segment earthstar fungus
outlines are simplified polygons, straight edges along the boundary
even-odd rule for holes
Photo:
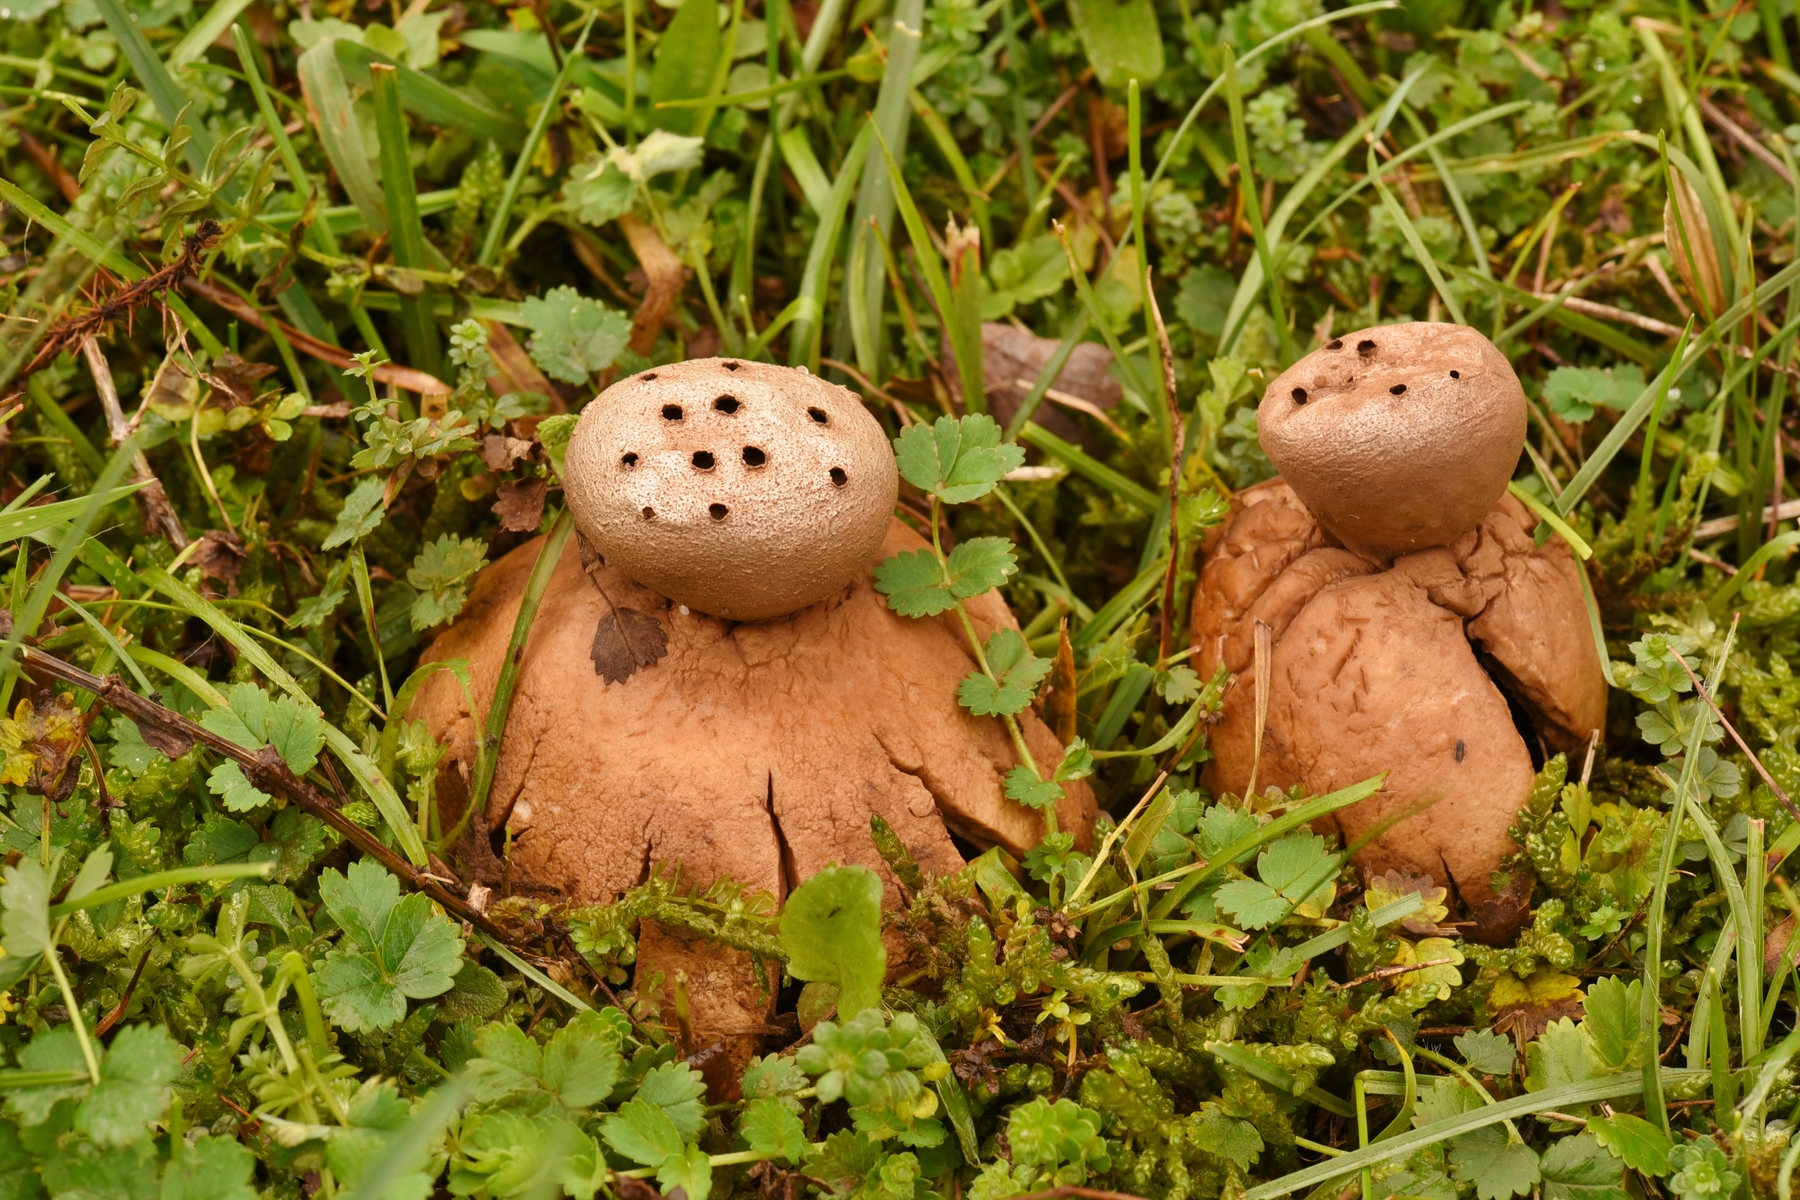
[[[900,892],[869,838],[871,814],[883,816],[927,871],[954,872],[965,860],[951,836],[1021,854],[1042,837],[1043,817],[1004,797],[1002,779],[1018,760],[1003,724],[960,707],[957,684],[976,667],[955,611],[916,621],[893,612],[871,583],[878,562],[926,543],[893,516],[898,474],[884,434],[851,392],[794,369],[716,358],[663,366],[615,384],[585,408],[566,455],[565,492],[583,546],[558,560],[526,642],[483,825],[511,830],[514,877],[573,903],[608,902],[661,868],[679,865],[684,886],[704,886],[724,876],[778,897],[830,863],[862,863],[883,875],[889,905]],[[644,922],[638,969],[685,975],[697,1030],[739,1039],[764,1024],[775,1000],[746,954]],[[479,712],[489,704],[540,539],[514,550],[480,575],[462,615],[425,653],[424,660],[467,659]],[[425,686],[412,710],[446,746],[444,795],[471,779],[477,726],[460,687],[444,672]],[[628,640],[653,634],[656,652],[606,676],[596,632],[610,617]],[[1097,810],[1090,789],[1065,783],[1057,817],[1085,843]],[[1018,626],[997,591],[963,602],[979,634]],[[1060,762],[1063,747],[1030,709],[1019,716],[1026,744],[1038,762]]]
[[[1525,437],[1525,398],[1512,368],[1486,338],[1463,326],[1417,322],[1349,333],[1295,363],[1268,387],[1258,411],[1261,442],[1283,476],[1238,493],[1230,519],[1209,541],[1193,606],[1192,638],[1203,677],[1222,663],[1233,673],[1204,779],[1216,793],[1299,785],[1318,795],[1389,771],[1383,792],[1326,820],[1349,844],[1374,833],[1356,860],[1367,874],[1397,869],[1432,877],[1461,896],[1484,939],[1505,938],[1525,917],[1529,896],[1495,876],[1515,847],[1507,831],[1533,782],[1534,762],[1559,751],[1583,754],[1604,723],[1607,688],[1589,628],[1578,561],[1560,538],[1534,544],[1535,516],[1506,491]]]

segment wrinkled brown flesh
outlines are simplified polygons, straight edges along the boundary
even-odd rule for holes
[[[981,846],[1000,844],[1020,855],[1041,836],[1041,817],[1004,798],[1001,779],[1017,760],[1001,722],[968,714],[954,699],[958,682],[975,667],[954,613],[919,621],[895,616],[871,586],[872,567],[847,589],[785,619],[738,625],[678,608],[601,564],[594,573],[614,603],[657,614],[669,635],[668,656],[623,684],[605,685],[595,673],[588,649],[606,605],[570,544],[552,576],[525,649],[489,805],[489,819],[513,828],[513,863],[524,878],[577,902],[608,902],[661,866],[680,863],[684,884],[703,886],[725,875],[776,896],[830,863],[862,863],[882,873],[891,905],[898,893],[869,836],[870,813],[883,815],[925,869],[945,873],[963,865],[946,827]],[[742,1030],[764,1021],[774,998],[756,986],[747,954],[647,929],[638,959],[645,970],[686,973],[697,1032]],[[423,660],[468,659],[480,708],[485,713],[526,582],[542,542],[534,539],[482,572],[461,618],[428,649]],[[410,712],[448,745],[444,770],[470,778],[476,729],[460,687],[446,673],[424,687]],[[1058,819],[1085,841],[1097,811],[1089,788],[1067,785]],[[1030,710],[1022,718],[1028,745],[1042,767],[1061,761],[1061,746]],[[992,592],[967,604],[980,634],[1015,624],[1002,599]],[[896,521],[877,560],[925,544]]]
[[[1210,742],[1216,756],[1205,772],[1209,788],[1241,793],[1249,783],[1255,752],[1254,623],[1270,626],[1271,658],[1267,718],[1256,787],[1301,785],[1318,795],[1389,771],[1383,792],[1328,822],[1350,842],[1375,835],[1356,858],[1366,873],[1396,868],[1428,874],[1458,891],[1486,937],[1509,937],[1523,911],[1515,896],[1494,896],[1489,879],[1515,847],[1506,831],[1533,780],[1532,761],[1490,668],[1532,721],[1549,749],[1581,752],[1604,719],[1605,686],[1591,639],[1574,558],[1559,540],[1534,548],[1531,516],[1509,496],[1477,528],[1451,545],[1402,556],[1388,570],[1330,544],[1290,489],[1278,479],[1238,494],[1231,520],[1208,548],[1192,613],[1197,667],[1205,676],[1221,662],[1235,675]]]

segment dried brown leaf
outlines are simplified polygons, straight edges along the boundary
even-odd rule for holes
[[[278,370],[274,365],[248,361],[233,352],[227,351],[214,360],[212,370],[204,377],[214,388],[218,399],[230,406],[241,406],[255,403],[258,393],[257,383]]]
[[[484,464],[492,471],[507,471],[516,463],[531,457],[536,443],[500,434],[489,434],[484,437],[480,453]]]
[[[514,532],[523,532],[536,529],[542,520],[548,484],[542,478],[504,482],[497,488],[497,501],[492,507],[492,511],[499,516],[502,529]]]
[[[667,635],[656,617],[638,610],[620,607],[608,612],[598,624],[591,652],[596,672],[608,683],[624,683],[640,668],[652,665],[667,654]]]
[[[199,547],[188,560],[200,569],[205,576],[229,583],[237,578],[246,559],[246,552],[242,539],[238,535],[217,530],[207,530],[200,540]]]

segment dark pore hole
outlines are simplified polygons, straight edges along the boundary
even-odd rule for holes
[[[835,486],[842,487],[847,484],[847,474],[842,468],[834,467],[830,469],[829,474]]]
[[[734,414],[740,409],[740,403],[735,397],[728,395],[723,395],[714,400],[713,407],[716,411],[729,415]]]
[[[745,465],[751,467],[760,467],[766,464],[767,457],[764,451],[754,446],[745,446],[742,451],[742,459]]]
[[[719,503],[714,503],[710,505],[708,510],[711,517],[714,521],[723,521],[728,514],[729,510],[726,505]]]
[[[816,407],[809,407],[807,410],[809,417],[815,422],[823,425],[829,423],[829,417],[824,411]]]
[[[1298,404],[1305,404],[1308,398],[1308,394],[1304,388],[1295,387],[1292,391],[1292,399]]]
[[[655,511],[652,507],[646,506],[641,510],[643,519],[650,520],[655,517]]]
[[[645,374],[641,377],[644,382],[654,382],[658,377],[655,372]]]
[[[1373,340],[1365,339],[1358,343],[1357,347],[1358,353],[1365,356],[1373,353],[1376,348],[1376,344]]]
[[[1334,339],[1325,347],[1329,350],[1338,350],[1342,348],[1343,344],[1342,339]]]
[[[684,415],[683,406],[676,404],[665,404],[661,410],[661,414],[664,419],[672,421],[680,421]]]
[[[738,369],[740,364],[734,361],[728,361],[723,363],[724,369],[735,372]]]
[[[621,465],[627,468],[632,468],[636,466],[639,460],[639,456],[634,452],[628,452],[621,457]]]
[[[713,453],[705,451],[698,451],[692,455],[691,459],[693,467],[704,471],[713,469],[715,462]]]
[[[1398,396],[1404,394],[1407,389],[1405,384],[1397,384],[1392,386],[1389,390],[1392,395]]]
[[[1460,371],[1452,369],[1449,373],[1450,378],[1455,379],[1460,379]]]

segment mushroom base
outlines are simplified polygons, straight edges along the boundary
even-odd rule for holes
[[[1205,677],[1222,662],[1233,673],[1204,779],[1214,793],[1295,786],[1320,795],[1387,772],[1382,792],[1319,823],[1349,843],[1372,837],[1355,858],[1366,875],[1396,869],[1433,878],[1462,898],[1482,940],[1505,941],[1525,919],[1530,898],[1495,874],[1517,848],[1507,831],[1534,782],[1534,761],[1560,751],[1584,754],[1605,721],[1606,687],[1588,624],[1576,559],[1559,539],[1534,547],[1535,519],[1512,496],[1503,497],[1478,527],[1450,544],[1400,556],[1388,568],[1333,543],[1285,483],[1277,479],[1238,494],[1232,517],[1209,548],[1192,609],[1196,667]],[[1259,748],[1256,735],[1258,626],[1267,640],[1266,720]]]
[[[896,616],[872,587],[872,568],[887,556],[926,544],[895,521],[879,554],[850,585],[785,618],[742,625],[682,609],[598,561],[587,578],[571,543],[553,573],[526,645],[486,815],[487,827],[511,829],[514,878],[569,903],[608,903],[661,868],[678,868],[683,885],[703,887],[724,876],[777,897],[828,864],[860,863],[881,873],[889,906],[899,903],[899,888],[869,837],[871,814],[883,816],[925,870],[947,874],[965,864],[951,833],[979,847],[1001,845],[1020,855],[1042,837],[1043,818],[1004,797],[1002,779],[1017,760],[1001,722],[967,713],[956,701],[956,685],[976,667],[954,613],[920,621]],[[766,1019],[775,995],[756,984],[747,954],[647,929],[640,946],[639,971],[686,975],[697,1037],[732,1036],[745,1056],[754,1042],[741,1034]],[[428,649],[423,660],[467,659],[480,712],[489,705],[526,581],[543,543],[522,546],[482,573],[461,618]],[[604,683],[589,656],[597,625],[609,611],[610,603],[649,615],[667,634],[667,654],[621,683]],[[476,728],[460,685],[446,672],[427,683],[411,710],[447,747],[443,770],[466,782],[472,774]],[[1086,844],[1097,810],[1087,785],[1065,784],[1058,820]],[[1038,762],[1058,763],[1064,748],[1030,709],[1019,718]],[[1016,622],[997,593],[966,602],[980,635]]]

